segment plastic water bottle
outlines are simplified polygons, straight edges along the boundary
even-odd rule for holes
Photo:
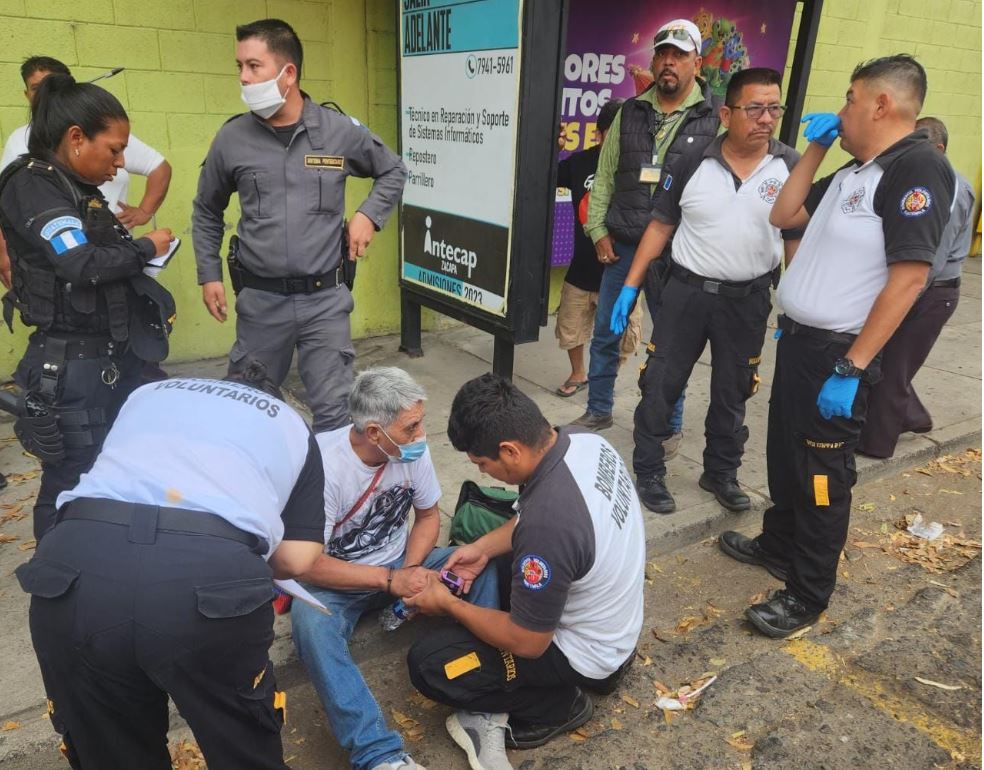
[[[380,625],[384,631],[394,631],[416,613],[416,610],[405,605],[402,600],[398,600],[392,606],[386,607],[380,612],[379,619]]]

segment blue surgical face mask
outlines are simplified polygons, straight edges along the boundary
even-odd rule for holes
[[[417,440],[406,444],[399,444],[392,439],[380,425],[380,429],[383,433],[400,451],[399,457],[392,456],[385,452],[382,448],[377,446],[390,462],[409,463],[421,459],[427,448],[426,435]]]

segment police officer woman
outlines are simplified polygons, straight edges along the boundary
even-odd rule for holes
[[[26,394],[26,408],[15,427],[22,444],[41,459],[43,474],[34,512],[34,535],[39,539],[55,524],[55,500],[59,493],[74,486],[90,466],[123,401],[138,384],[143,361],[160,361],[167,355],[167,337],[175,308],[170,294],[142,272],[147,261],[168,251],[172,233],[159,229],[134,240],[111,213],[97,187],[112,178],[123,165],[129,134],[128,116],[116,98],[96,85],[76,83],[71,76],[54,74],[43,80],[33,104],[29,153],[8,166],[0,176],[0,224],[11,255],[13,288],[4,298],[4,317],[9,326],[16,307],[25,325],[35,328],[14,378]]]

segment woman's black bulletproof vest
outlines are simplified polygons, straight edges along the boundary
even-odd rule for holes
[[[46,331],[106,335],[118,342],[129,340],[141,349],[134,352],[146,360],[163,360],[167,352],[167,336],[174,313],[174,304],[170,294],[152,279],[142,274],[129,279],[98,284],[70,284],[57,276],[41,244],[23,240],[8,226],[8,250],[11,255],[13,289],[4,298],[4,319],[11,325],[14,306],[20,310],[24,324]],[[75,202],[88,243],[99,246],[112,245],[133,238],[110,210],[101,195],[87,193],[53,164],[21,157],[0,174],[0,191],[15,173],[55,174]]]

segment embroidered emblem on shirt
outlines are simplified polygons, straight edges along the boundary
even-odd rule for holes
[[[932,196],[929,190],[924,187],[918,186],[912,188],[905,193],[902,198],[899,206],[900,212],[904,217],[911,218],[919,217],[924,215],[931,209],[932,203]]]
[[[778,179],[773,177],[762,182],[758,188],[758,192],[761,198],[766,202],[770,204],[774,203],[783,185]]]
[[[853,191],[842,203],[841,208],[843,213],[848,214],[855,212],[858,208],[863,200],[865,195],[865,189],[863,186]]]
[[[520,563],[520,571],[522,575],[524,587],[534,591],[540,590],[549,584],[552,574],[547,562],[543,558],[533,554],[530,554],[523,557]]]

